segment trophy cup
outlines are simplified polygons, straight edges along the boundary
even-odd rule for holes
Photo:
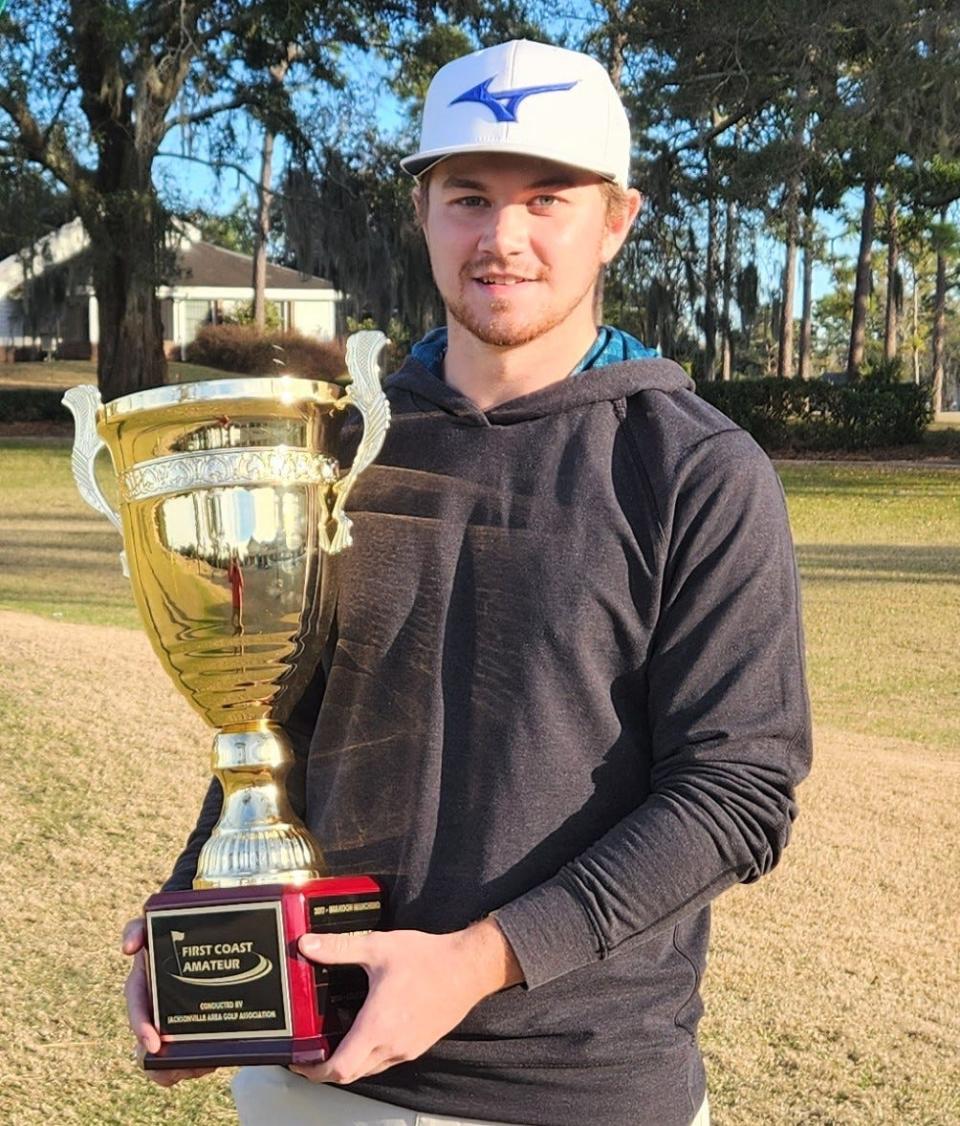
[[[351,546],[351,521],[343,509],[356,478],[377,456],[389,424],[389,408],[380,386],[378,358],[387,339],[380,332],[360,332],[347,340],[347,364],[353,382],[345,395],[333,384],[290,377],[243,377],[159,387],[103,403],[94,386],[75,387],[63,396],[77,423],[71,466],[83,499],[121,530],[126,550],[120,555],[152,646],[179,692],[216,729],[211,766],[223,789],[222,814],[200,854],[192,891],[157,893],[146,901],[147,967],[161,1049],[143,1060],[145,1068],[316,1062],[328,1056],[365,981],[362,970],[318,967],[298,954],[298,938],[309,931],[366,931],[378,925],[382,890],[370,876],[329,877],[320,849],[290,808],[283,780],[294,759],[282,724],[315,671],[324,642],[318,628],[322,558]],[[334,454],[340,412],[352,405],[363,415],[363,435],[349,471],[342,474]],[[94,459],[107,446],[117,475],[120,513],[114,512],[95,481]]]

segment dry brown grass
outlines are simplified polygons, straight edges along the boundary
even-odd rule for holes
[[[960,785],[958,757],[910,742],[820,730],[816,770],[802,791],[803,813],[782,869],[755,887],[736,889],[718,903],[703,1030],[717,1126],[793,1123],[944,1124],[960,1121],[960,1026],[954,998],[960,985],[956,954],[958,873],[954,840]],[[121,925],[164,875],[192,821],[203,790],[209,733],[167,682],[141,634],[116,627],[67,624],[5,611],[0,616],[0,753],[4,820],[0,829],[3,966],[0,982],[0,1120],[39,1126],[52,1118],[64,1123],[212,1123],[233,1121],[223,1075],[164,1093],[136,1073],[118,994],[126,965],[116,946]]]
[[[0,1122],[15,1124],[186,1124],[236,1121],[221,1077],[166,1093],[136,1073],[119,993],[127,962],[119,951],[120,928],[164,877],[192,823],[204,788],[210,736],[164,676],[143,634],[118,627],[70,625],[23,614],[0,611],[0,800],[4,813],[0,827],[0,903]]]
[[[955,1001],[960,982],[957,947],[960,876],[956,861],[956,812],[960,795],[960,760],[911,742],[855,735],[830,728],[817,730],[815,770],[801,791],[802,813],[781,868],[754,887],[737,887],[718,901],[705,998],[708,1009],[702,1032],[719,1126],[798,1123],[949,1126],[960,1121],[960,1019]]]

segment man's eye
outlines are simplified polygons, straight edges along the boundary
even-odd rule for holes
[[[559,199],[555,195],[545,194],[534,198],[533,202],[534,206],[549,208],[559,203]]]
[[[484,198],[479,196],[468,196],[466,197],[460,197],[454,200],[455,205],[471,208],[483,206],[486,202]]]

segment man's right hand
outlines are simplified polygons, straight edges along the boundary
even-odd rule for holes
[[[142,1063],[144,1053],[160,1051],[161,1043],[160,1035],[151,1022],[151,1010],[146,967],[145,935],[145,922],[142,917],[129,921],[124,928],[122,939],[122,951],[134,959],[124,987],[129,1024],[137,1040],[136,1052],[138,1060]],[[146,1072],[152,1080],[163,1087],[170,1087],[184,1079],[195,1078],[211,1073],[216,1068],[184,1068],[180,1069],[157,1069]]]

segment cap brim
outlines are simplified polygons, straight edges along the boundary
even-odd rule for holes
[[[416,179],[443,160],[451,156],[471,154],[503,154],[525,156],[548,160],[561,165],[592,173],[609,182],[620,182],[617,173],[570,161],[568,153],[560,154],[546,146],[525,145],[515,146],[503,143],[494,144],[484,143],[470,144],[422,151],[403,158],[399,162],[402,170]],[[626,188],[627,184],[621,183],[622,188]]]

